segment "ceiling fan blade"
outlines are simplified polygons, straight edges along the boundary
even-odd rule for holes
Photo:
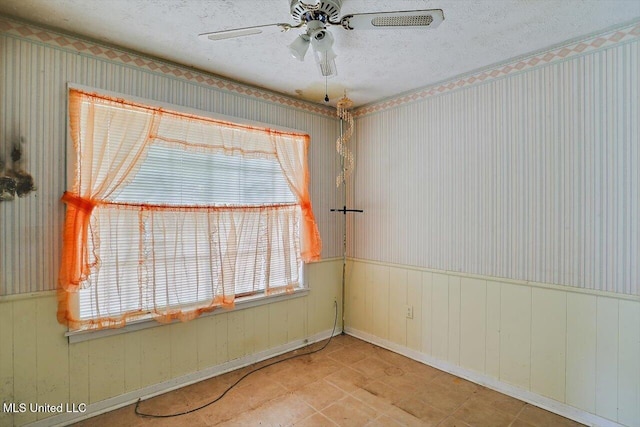
[[[353,14],[344,16],[341,20],[341,24],[345,29],[352,30],[402,28],[412,29],[419,28],[436,28],[444,19],[444,15],[442,9],[433,9],[429,10],[401,11],[375,13]]]
[[[259,34],[268,34],[282,31],[286,31],[295,27],[285,23],[278,23],[276,24],[271,24],[263,25],[219,31],[203,33],[198,35],[199,37],[203,37],[214,41]]]

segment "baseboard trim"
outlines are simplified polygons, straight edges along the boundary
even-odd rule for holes
[[[345,333],[352,336],[403,355],[412,359],[486,387],[573,420],[590,426],[607,427],[625,427],[621,424],[610,420],[523,389],[500,381],[496,379],[429,356],[420,352],[353,328],[345,327]]]
[[[85,413],[65,413],[45,418],[29,424],[26,426],[37,427],[66,426],[134,403],[139,399],[145,400],[185,386],[223,374],[306,346],[330,337],[333,330],[326,330],[306,338],[297,340],[263,351],[185,375],[111,398],[87,405]],[[333,336],[338,335],[343,331],[336,330]]]

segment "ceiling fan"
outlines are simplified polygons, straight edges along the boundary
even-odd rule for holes
[[[313,3],[306,3],[301,0],[290,0],[290,15],[297,24],[278,23],[203,33],[198,35],[214,41],[260,34],[277,30],[285,32],[295,28],[301,28],[305,30],[288,47],[291,55],[302,62],[310,45],[313,50],[315,59],[322,75],[326,77],[336,75],[337,71],[335,61],[336,55],[332,48],[334,41],[333,35],[328,31],[328,26],[340,26],[346,30],[397,29],[436,28],[444,19],[443,11],[439,9],[383,12],[373,13],[350,14],[339,17],[343,0],[317,0]]]

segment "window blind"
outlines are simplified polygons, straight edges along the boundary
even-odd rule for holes
[[[148,106],[111,97],[72,89],[69,96],[70,128],[76,154],[76,169],[72,187],[62,198],[67,204],[60,283],[59,320],[73,328],[121,327],[129,320],[149,315],[161,321],[188,320],[222,305],[231,306],[237,296],[290,291],[299,286],[302,261],[318,259],[321,245],[308,194],[307,135],[237,124]]]

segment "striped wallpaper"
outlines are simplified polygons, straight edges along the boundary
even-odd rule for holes
[[[56,289],[64,208],[59,200],[66,187],[65,135],[66,131],[66,84],[70,82],[158,101],[301,130],[311,135],[310,161],[312,202],[323,241],[323,258],[340,256],[342,252],[341,218],[329,212],[332,207],[342,205],[343,192],[335,189],[334,179],[340,167],[334,146],[338,131],[338,125],[332,109],[231,82],[172,64],[45,30],[0,16],[0,156],[8,160],[11,145],[22,137],[27,171],[34,176],[37,191],[23,198],[0,203],[0,296]]]
[[[509,68],[509,73],[483,71],[490,78],[447,82],[436,91],[426,89],[356,111],[356,169],[349,197],[355,207],[364,209],[365,214],[350,217],[349,257],[426,268],[572,286],[635,295],[640,294],[640,213],[639,88],[640,24],[631,27],[585,41],[583,45],[593,47],[571,55],[542,54],[557,58],[549,61],[521,61],[499,68]],[[516,63],[538,64],[519,71]],[[617,42],[590,44],[598,38]]]
[[[349,193],[353,206],[366,209],[364,215],[350,216],[349,256],[408,265],[568,285],[631,294],[639,294],[639,238],[638,64],[638,24],[517,62],[370,106],[356,110],[356,170]],[[313,203],[324,244],[323,257],[341,256],[342,216],[329,213],[329,207],[342,206],[342,193],[333,186],[340,165],[333,149],[338,128],[331,109],[252,88],[161,61],[70,37],[0,17],[0,155],[6,158],[11,143],[22,136],[28,171],[35,177],[38,190],[27,197],[0,205],[0,295],[55,289],[59,259],[63,206],[58,200],[65,187],[65,84],[69,82],[307,131],[313,136],[310,157]]]

